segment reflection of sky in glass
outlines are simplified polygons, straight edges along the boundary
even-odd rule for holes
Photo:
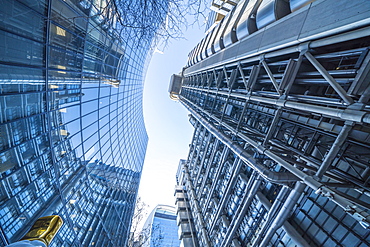
[[[155,217],[153,223],[153,227],[158,226],[153,232],[151,246],[172,247],[180,246],[180,240],[178,240],[178,234],[177,232],[178,228],[176,222],[176,217],[175,215],[173,219],[166,219],[158,217]],[[159,241],[155,241],[155,239],[162,239]],[[160,242],[158,246],[158,243],[155,242]]]
[[[115,13],[104,1],[21,1],[4,0],[0,9],[0,182],[0,188],[0,233],[11,242],[19,238],[23,227],[31,224],[41,214],[59,214],[65,219],[65,223],[51,246],[122,246],[128,233],[148,138],[143,121],[142,106],[143,73],[151,42],[126,41],[135,37],[135,31],[128,28],[121,35],[118,23],[110,26],[102,21],[110,21],[102,14],[95,18],[96,13]],[[106,11],[99,10],[103,5]]]
[[[159,246],[166,247],[176,247],[180,246],[180,240],[178,240],[178,229],[176,221],[176,216],[174,207],[165,205],[158,205],[150,214],[147,219],[144,225],[142,234],[149,234],[148,238],[144,237],[147,241],[142,246],[149,247],[155,247]]]

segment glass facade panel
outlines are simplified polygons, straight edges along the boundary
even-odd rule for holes
[[[164,205],[158,205],[151,213],[148,217],[143,227],[141,234],[140,241],[139,245],[145,247],[155,247],[159,246],[164,247],[180,247],[180,242],[177,235],[177,225],[176,221],[175,208],[170,206]]]
[[[117,19],[124,18],[125,12],[123,5],[110,1],[14,0],[3,0],[0,12],[0,218],[0,247],[15,241],[23,236],[29,225],[41,216],[57,214],[63,218],[65,223],[51,246],[124,246],[127,240],[148,139],[145,129],[142,112],[142,94],[145,69],[153,49],[152,39],[155,31],[164,19],[165,11],[158,16],[157,22],[153,23],[152,33],[141,40],[138,30],[123,26]],[[133,1],[129,7],[139,11],[141,6]],[[161,1],[164,11],[167,7],[166,1]]]

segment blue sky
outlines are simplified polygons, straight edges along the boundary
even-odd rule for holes
[[[139,191],[139,195],[145,203],[149,205],[149,211],[158,204],[163,204],[174,205],[175,200],[174,196],[175,177],[179,160],[187,158],[189,145],[192,137],[193,129],[188,120],[188,113],[180,103],[169,99],[168,88],[171,75],[180,72],[187,61],[187,55],[191,50],[201,39],[204,35],[204,27],[199,27],[195,25],[189,28],[184,34],[185,39],[171,41],[171,44],[164,50],[164,54],[154,53],[147,72],[144,89],[144,117],[149,140]]]

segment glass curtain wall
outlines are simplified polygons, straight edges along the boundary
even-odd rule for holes
[[[144,225],[141,233],[140,246],[147,247],[180,247],[180,242],[177,235],[178,230],[176,221],[176,217],[175,208],[171,206],[161,204],[156,206],[148,217]]]
[[[153,46],[154,33],[164,18],[165,12],[161,13],[149,32],[144,36],[140,34],[140,28],[125,27],[124,4],[135,10],[140,11],[139,3],[102,0],[18,0],[2,0],[0,11],[0,223],[0,247],[18,240],[38,217],[57,213],[64,219],[65,223],[51,246],[124,246],[128,235],[148,139],[143,121],[142,104],[143,77]],[[166,1],[160,1],[166,9]]]

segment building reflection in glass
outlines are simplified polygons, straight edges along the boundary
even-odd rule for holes
[[[117,19],[121,18],[113,1],[43,0],[36,1],[24,0],[4,0],[0,9],[0,197],[0,246],[16,241],[39,216],[57,214],[64,218],[65,223],[51,246],[123,246],[127,238],[146,149],[147,139],[142,112],[143,75],[152,50],[152,35],[143,39],[137,36],[136,30],[121,26]],[[153,24],[153,33],[161,21]],[[132,3],[132,8],[139,7]]]

